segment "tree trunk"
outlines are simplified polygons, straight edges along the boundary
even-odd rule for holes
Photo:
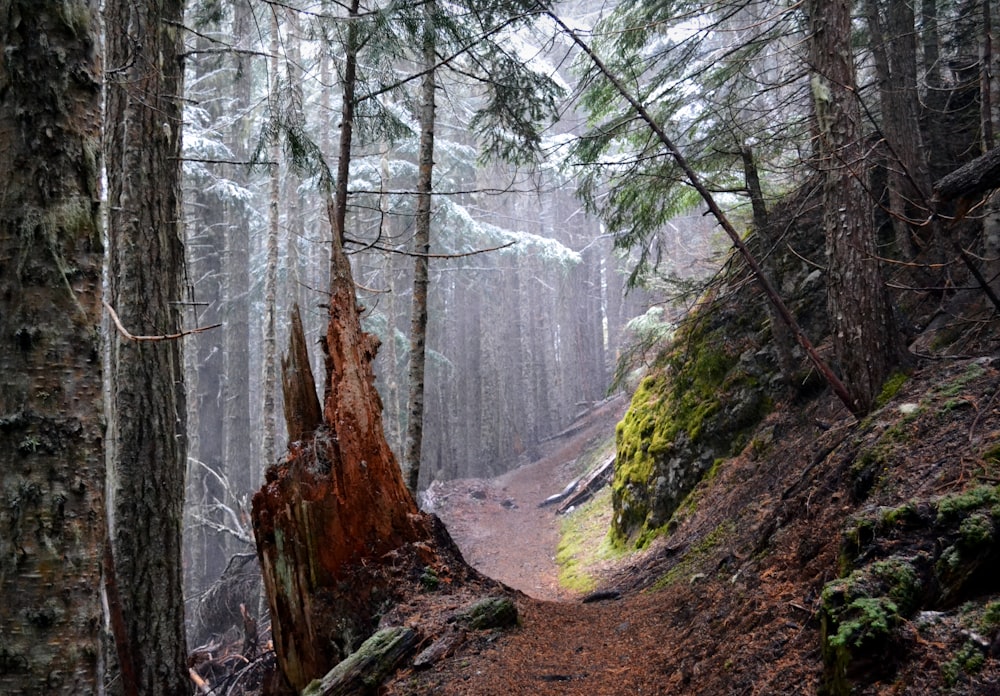
[[[327,206],[332,232],[329,320],[324,346],[326,357],[323,424],[307,442],[291,443],[285,462],[268,470],[264,487],[254,496],[252,517],[272,620],[272,632],[281,670],[289,686],[299,691],[351,653],[358,643],[373,632],[373,620],[381,604],[392,594],[393,574],[383,567],[385,555],[408,543],[431,538],[431,525],[418,511],[382,429],[381,406],[371,366],[378,340],[362,331],[350,263],[342,245],[347,199],[346,179],[351,153],[350,121],[353,113],[353,82],[344,84],[344,103],[336,195]],[[359,2],[352,0],[346,46],[348,66],[356,64],[358,43],[356,20]],[[423,563],[433,562],[434,550],[426,544],[419,553]],[[353,71],[346,69],[344,79],[354,81]]]
[[[97,4],[93,2],[0,2],[0,45],[6,49],[0,67],[0,177],[4,201],[0,208],[0,472],[0,637],[2,657],[0,692],[7,694],[89,694],[100,692],[101,610],[99,592],[103,551],[106,543],[102,376],[98,327],[100,323],[102,245],[99,218],[100,183],[101,74]]]
[[[224,301],[223,317],[225,340],[223,355],[223,399],[224,407],[223,430],[223,461],[235,491],[242,495],[259,485],[261,467],[253,466],[250,406],[250,360],[249,356],[250,334],[249,296],[250,290],[250,217],[245,205],[238,202],[232,204],[227,217],[230,221],[226,229],[224,263]],[[252,68],[247,54],[237,52],[231,57],[235,74],[233,109],[242,116],[250,106],[252,89]],[[247,49],[252,21],[247,3],[240,0],[232,0],[235,40],[238,48]],[[228,136],[237,159],[247,159],[249,150],[242,122],[236,121]],[[245,167],[237,167],[232,175],[237,184],[246,185]]]
[[[434,17],[436,6],[434,0],[430,0],[424,5],[423,50],[423,61],[425,72],[422,80],[420,118],[421,130],[418,155],[417,198],[413,248],[415,252],[412,307],[411,313],[408,416],[404,458],[405,477],[408,488],[415,495],[418,489],[421,460],[425,387],[424,381],[428,314],[428,274],[431,218],[435,115],[435,68],[436,61]]]
[[[278,135],[275,131],[271,136],[270,146],[268,227],[264,287],[263,347],[262,351],[263,373],[261,417],[262,421],[262,440],[261,451],[265,466],[269,466],[276,461],[276,401],[278,358],[276,330],[279,235],[280,163],[281,154]],[[278,120],[279,44],[278,34],[279,28],[276,12],[272,11],[270,25],[270,78],[269,82],[271,117],[275,124]]]
[[[926,220],[929,216],[926,206],[930,196],[930,174],[924,151],[918,113],[920,103],[917,87],[915,18],[913,9],[906,2],[890,2],[883,18],[880,0],[866,0],[872,51],[875,61],[881,106],[882,130],[887,145],[889,205],[898,251],[906,260],[917,255],[911,220]]]
[[[921,29],[920,36],[923,49],[922,54],[924,79],[928,89],[937,89],[941,87],[940,41],[938,23],[938,17],[937,0],[921,0]]]
[[[184,297],[182,278],[184,258],[181,227],[180,184],[183,1],[175,0],[149,2],[110,0],[105,3],[108,79],[105,134],[108,184],[109,297],[125,328],[135,335],[177,334],[181,320],[178,304]],[[185,430],[185,397],[179,340],[135,341],[117,334],[110,337],[111,401],[109,424],[114,565],[125,624],[125,635],[116,635],[117,653],[135,666],[135,684],[123,684],[125,691],[150,696],[185,693],[188,689],[182,589],[181,531],[186,455]]]
[[[188,338],[185,354],[188,401],[189,469],[187,499],[190,512],[219,524],[226,522],[215,504],[228,502],[222,481],[227,475],[223,458],[223,438],[219,437],[224,427],[223,381],[224,331],[208,331]],[[191,313],[196,327],[221,323],[221,307],[223,296],[223,254],[226,227],[224,202],[210,184],[223,174],[220,165],[205,164],[208,176],[195,179],[189,207],[186,246],[188,267],[194,283],[193,298],[196,302]],[[222,574],[228,557],[227,538],[208,525],[189,519],[189,534],[185,548],[186,587],[198,593]],[[219,56],[202,54],[194,60],[193,79],[209,93],[222,88],[221,79],[211,79],[210,74],[218,71]],[[215,120],[221,117],[219,100],[207,101],[205,108]],[[207,48],[207,39],[199,36],[199,48]]]
[[[741,149],[741,157],[743,162],[745,182],[750,196],[755,231],[761,242],[761,266],[770,278],[777,278],[777,269],[774,260],[774,251],[778,242],[771,227],[769,216],[761,187],[759,176],[752,149],[745,144]],[[794,382],[796,367],[794,356],[794,338],[789,328],[782,320],[774,305],[769,303],[767,307],[771,330],[777,352],[779,369],[785,384],[791,387]]]
[[[846,0],[810,0],[807,6],[810,23],[810,64],[813,69],[812,84],[818,131],[819,169],[826,173],[824,216],[828,262],[828,312],[831,320],[835,351],[850,398],[850,407],[856,413],[864,413],[870,409],[882,384],[899,361],[901,351],[881,275],[875,246],[872,202],[866,190],[867,166],[861,135],[861,113],[856,95],[854,66],[850,38],[851,34],[850,3]]]

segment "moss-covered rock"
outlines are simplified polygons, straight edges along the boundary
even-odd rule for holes
[[[772,399],[763,363],[771,358],[755,344],[753,333],[743,330],[755,321],[763,321],[763,313],[750,312],[736,325],[709,315],[680,327],[672,344],[661,356],[650,375],[640,382],[627,413],[616,429],[617,458],[613,486],[614,517],[612,523],[612,539],[619,544],[644,545],[664,527],[685,497],[721,457],[729,456],[746,444],[747,433],[771,410]]]
[[[841,551],[842,577],[825,585],[820,612],[824,669],[823,692],[832,696],[851,693],[855,682],[869,682],[892,675],[893,659],[905,642],[901,626],[923,610],[948,610],[994,590],[992,569],[1000,560],[1000,544],[996,527],[1000,513],[1000,486],[979,486],[940,498],[908,502],[895,508],[884,508],[857,518],[845,531]],[[952,681],[976,666],[959,654],[950,666]],[[1000,610],[982,612],[984,617],[1000,616]]]

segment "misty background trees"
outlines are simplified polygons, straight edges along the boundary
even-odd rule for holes
[[[261,465],[283,446],[275,352],[287,344],[288,308],[299,302],[315,369],[321,358],[319,338],[325,320],[329,234],[322,183],[343,187],[343,236],[353,264],[365,326],[382,340],[376,367],[389,443],[407,468],[419,369],[422,272],[427,267],[425,370],[418,411],[423,413],[419,489],[436,479],[494,475],[530,458],[541,443],[621,380],[669,330],[674,311],[664,300],[692,301],[727,243],[656,138],[558,26],[524,3],[471,3],[448,6],[460,17],[423,5],[352,6],[209,2],[188,7],[189,40],[185,154],[190,326],[224,321],[224,329],[189,338],[187,360],[190,447],[186,528],[202,542],[187,548],[188,583],[201,588],[218,576],[228,552],[247,547],[246,495],[259,481]],[[809,12],[774,1],[729,0],[709,3],[680,0],[668,3],[566,3],[557,8],[670,135],[739,230],[756,229],[765,274],[772,247],[784,244],[782,231],[768,223],[767,209],[825,165],[833,194],[861,208],[845,244],[828,249],[870,273],[848,300],[831,300],[832,316],[865,321],[879,332],[859,351],[855,330],[846,324],[836,358],[862,411],[899,357],[896,337],[887,310],[855,311],[858,296],[881,297],[880,283],[896,269],[881,257],[927,265],[926,291],[897,301],[896,312],[942,297],[964,275],[942,259],[939,221],[931,224],[930,181],[981,149],[987,105],[976,68],[986,43],[985,2],[927,2],[915,13],[875,1],[858,8],[849,24],[827,29],[835,46],[846,46],[845,30],[865,35],[837,83],[848,87],[836,100],[854,124],[838,143],[818,138],[828,121],[848,118],[818,110],[814,75],[827,75],[810,21],[828,26],[816,6]],[[774,315],[790,376],[800,352]],[[504,119],[515,106],[539,130],[520,130]],[[337,151],[347,123],[355,133],[349,161]],[[421,132],[433,134],[432,168],[421,153]]]
[[[314,370],[321,373],[330,288],[330,243],[336,234],[350,255],[365,327],[382,340],[376,367],[386,432],[398,459],[421,467],[414,489],[443,478],[494,475],[533,457],[543,443],[655,353],[684,302],[693,302],[727,246],[673,156],[559,24],[532,2],[372,3],[193,0],[187,3],[106,3],[105,55],[99,56],[93,3],[0,3],[4,52],[0,70],[0,146],[6,183],[0,208],[5,268],[3,422],[5,516],[16,540],[6,550],[5,590],[35,607],[48,601],[24,589],[45,546],[32,546],[17,535],[30,514],[51,543],[68,540],[60,515],[85,497],[78,515],[93,515],[76,576],[55,583],[91,582],[103,542],[103,469],[92,461],[110,449],[112,536],[124,552],[121,580],[129,612],[161,612],[139,598],[150,583],[171,577],[159,648],[176,684],[182,677],[178,573],[183,564],[189,611],[235,553],[252,553],[247,499],[285,445],[278,371],[294,304],[300,306]],[[792,190],[825,185],[827,255],[803,260],[829,278],[860,283],[827,303],[838,324],[834,353],[861,412],[869,406],[918,315],[945,330],[961,322],[967,298],[998,282],[998,206],[989,200],[935,201],[931,182],[995,145],[1000,102],[997,96],[996,3],[986,0],[788,4],[777,0],[672,0],[654,3],[565,2],[554,9],[673,140],[740,232],[753,229],[765,274],[770,250],[787,242],[767,211]],[[107,158],[108,298],[128,330],[153,336],[221,324],[178,341],[139,345],[104,322],[109,355],[109,442],[95,443],[101,408],[92,390],[101,375],[79,321],[96,324],[94,214],[78,201],[98,199],[96,128],[104,125]],[[108,102],[103,118],[93,110],[100,56]],[[60,327],[78,332],[73,352],[53,338]],[[77,446],[88,448],[74,478],[66,466]],[[50,442],[42,431],[71,433],[73,446]],[[63,368],[58,384],[46,381],[46,365]],[[919,281],[897,279],[901,268],[920,270]],[[45,629],[54,613],[40,612],[33,626]],[[185,484],[181,562],[179,504]],[[50,426],[57,415],[80,424]],[[173,179],[182,166],[182,197]]]
[[[187,530],[202,542],[187,549],[188,578],[198,587],[217,578],[230,551],[246,547],[246,496],[260,481],[268,432],[276,430],[275,451],[284,448],[279,390],[264,386],[269,357],[268,316],[276,316],[274,346],[286,346],[289,308],[299,302],[317,375],[322,354],[318,340],[327,316],[329,234],[321,188],[327,179],[345,186],[344,238],[358,282],[365,326],[383,342],[376,366],[388,438],[402,461],[409,417],[414,269],[427,264],[427,316],[420,488],[437,478],[495,475],[531,457],[541,441],[565,427],[578,412],[606,397],[626,322],[650,306],[645,292],[624,293],[629,262],[575,197],[571,174],[543,158],[566,142],[566,126],[554,126],[557,89],[569,90],[569,44],[530,24],[525,5],[496,3],[468,3],[465,17],[436,17],[435,66],[419,45],[426,7],[373,8],[355,23],[359,35],[352,40],[340,8],[331,4],[293,10],[287,7],[236,2],[190,7],[188,21],[200,36],[190,42],[185,158],[191,326],[224,321],[224,329],[191,336],[186,343],[190,439]],[[336,176],[347,54],[349,42],[357,42],[355,137],[348,177]],[[425,187],[433,179],[432,195],[421,197],[420,122],[433,74],[433,172],[424,164]],[[676,228],[673,246],[703,250],[701,219],[693,228]],[[422,223],[430,240],[427,251],[415,234]],[[248,305],[248,323],[231,321]],[[249,425],[252,437],[231,436]],[[275,277],[273,309],[267,282]],[[278,400],[273,413],[266,406],[267,397]]]

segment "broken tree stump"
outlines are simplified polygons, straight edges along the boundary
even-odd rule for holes
[[[252,519],[272,621],[272,632],[279,664],[288,685],[298,692],[350,654],[374,630],[372,623],[379,604],[389,592],[389,577],[380,570],[381,557],[399,547],[428,538],[430,530],[405,485],[382,428],[381,405],[375,386],[371,363],[378,346],[377,339],[362,331],[349,262],[337,239],[333,248],[329,318],[325,341],[326,369],[322,422],[314,429],[308,415],[282,462],[267,469],[265,485],[253,497]],[[290,352],[297,370],[285,372],[285,392],[308,395],[312,378],[303,342],[297,342],[294,330]],[[294,377],[304,384],[289,384]]]
[[[379,341],[362,331],[349,262],[335,234],[332,253],[329,319],[324,345],[326,373],[321,420],[308,413],[285,415],[294,434],[284,458],[265,472],[265,484],[253,497],[252,520],[271,617],[274,646],[281,675],[270,680],[264,693],[298,693],[353,653],[389,615],[399,618],[397,625],[409,624],[409,605],[427,601],[432,592],[453,595],[448,601],[468,602],[468,595],[510,590],[483,577],[467,565],[438,519],[419,511],[383,433],[380,403],[371,366]],[[312,410],[312,378],[301,330],[294,327],[283,387],[305,411]],[[445,626],[431,626],[421,639],[432,640]]]

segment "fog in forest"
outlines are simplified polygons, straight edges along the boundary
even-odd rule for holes
[[[324,373],[321,337],[326,328],[331,235],[324,182],[336,172],[342,100],[337,26],[292,10],[235,4],[226,13],[189,18],[202,34],[187,61],[184,167],[189,327],[222,326],[190,336],[185,344],[189,446],[186,536],[188,588],[198,592],[219,577],[232,553],[252,553],[248,499],[286,447],[279,360],[287,348],[291,308],[299,305],[319,392]],[[636,331],[668,327],[673,310],[669,296],[685,301],[683,285],[651,289],[642,277],[630,279],[640,253],[623,251],[579,199],[573,168],[563,161],[566,141],[581,126],[571,107],[547,119],[535,154],[516,165],[485,156],[469,125],[485,99],[482,87],[460,70],[437,79],[423,430],[420,489],[437,479],[494,476],[533,459],[542,443],[623,384],[614,377]],[[365,328],[381,340],[375,368],[387,438],[401,461],[407,425],[419,131],[416,81],[376,98],[360,100],[351,160],[345,242],[352,261]],[[645,249],[647,265],[679,280],[705,277],[718,262],[712,224],[695,209],[674,219]],[[534,31],[523,31],[517,51],[570,96],[575,78],[571,46]],[[361,64],[362,91],[420,69],[408,57],[382,58],[382,64]]]

